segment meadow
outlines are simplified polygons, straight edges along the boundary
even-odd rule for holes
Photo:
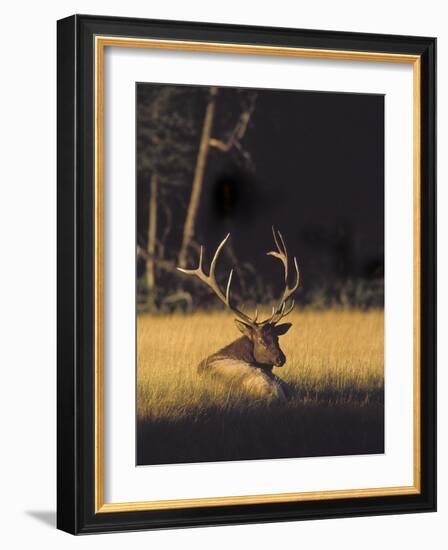
[[[206,377],[197,375],[196,367],[202,359],[239,337],[232,315],[226,312],[175,313],[171,315],[141,314],[137,316],[137,464],[151,464],[379,453],[384,452],[384,330],[383,311],[378,309],[365,311],[333,308],[326,310],[305,310],[293,312],[287,319],[294,324],[290,331],[279,340],[287,359],[286,365],[273,371],[293,387],[293,397],[285,404],[253,402]]]

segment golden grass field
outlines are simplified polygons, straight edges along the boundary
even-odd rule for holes
[[[232,315],[226,312],[161,315],[142,314],[137,317],[137,393],[138,463],[142,464],[259,458],[383,452],[384,424],[384,331],[382,310],[359,311],[331,309],[322,311],[305,310],[292,313],[287,319],[294,324],[289,332],[280,338],[280,345],[287,358],[286,365],[273,371],[293,387],[294,396],[286,405],[251,403],[210,379],[198,376],[196,368],[201,360],[240,336],[234,324]]]

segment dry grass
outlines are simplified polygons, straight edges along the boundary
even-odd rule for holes
[[[254,458],[383,452],[383,420],[383,311],[328,310],[294,312],[289,318],[294,327],[279,341],[288,361],[283,368],[273,370],[293,387],[295,396],[287,405],[270,405],[248,402],[208,379],[197,376],[196,366],[205,357],[239,336],[231,315],[224,313],[198,313],[190,315],[175,314],[170,316],[139,315],[137,325],[137,364],[138,460],[139,464]]]

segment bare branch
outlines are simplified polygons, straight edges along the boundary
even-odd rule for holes
[[[251,158],[249,153],[245,151],[241,143],[246,133],[250,119],[255,108],[256,98],[256,94],[252,94],[249,99],[249,103],[241,113],[236,124],[228,136],[227,140],[223,140],[214,138],[210,138],[209,145],[216,148],[222,152],[229,152],[233,147],[242,155],[246,162],[251,163]]]

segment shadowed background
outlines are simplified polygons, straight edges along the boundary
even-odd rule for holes
[[[236,266],[234,289],[236,297],[250,304],[270,302],[279,290],[279,266],[264,254],[272,247],[271,225],[275,225],[284,234],[290,254],[298,257],[303,283],[297,298],[298,302],[324,306],[338,303],[359,307],[383,306],[384,244],[384,99],[381,95],[217,88],[209,137],[227,144],[246,113],[244,133],[227,151],[208,144],[191,238],[185,254],[188,267],[197,265],[198,244],[205,244],[208,259],[227,232],[233,235],[223,254],[221,271],[227,275],[230,268]],[[187,280],[174,271],[179,259],[199,156],[199,150],[211,87],[137,84],[137,239],[139,244],[138,269],[138,300],[141,308],[164,309],[171,307],[187,307],[178,292],[187,292],[196,306],[214,308],[216,301],[192,281]],[[156,219],[152,246],[150,233],[151,187],[157,173]],[[148,292],[146,280],[148,243],[153,262],[154,280]]]

